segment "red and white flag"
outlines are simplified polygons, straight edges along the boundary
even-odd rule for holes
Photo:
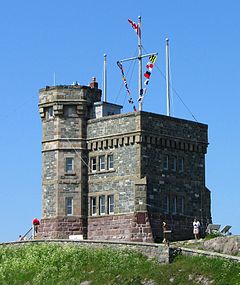
[[[135,31],[140,38],[140,30],[139,25],[132,21],[133,20],[128,19],[128,21],[131,25],[132,27]]]

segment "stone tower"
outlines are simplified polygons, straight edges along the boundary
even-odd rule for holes
[[[90,116],[91,107],[93,103],[101,100],[101,92],[94,77],[89,86],[71,85],[56,86],[52,87],[47,86],[40,90],[39,103],[39,110],[42,121],[42,216],[41,225],[39,232],[39,237],[58,238],[68,238],[69,235],[74,234],[82,235],[84,238],[87,234],[87,217],[88,167],[86,141],[86,128],[87,120]]]
[[[85,238],[99,240],[151,241],[163,239],[162,222],[165,221],[172,232],[171,240],[192,239],[192,221],[196,217],[201,221],[201,232],[203,236],[208,223],[211,223],[211,203],[210,192],[206,186],[205,177],[205,157],[208,145],[208,126],[204,124],[167,116],[142,111],[124,114],[120,112],[121,106],[101,101],[101,92],[95,79],[87,86],[74,85],[47,87],[40,90],[39,110],[42,120],[43,131],[42,146],[42,219],[38,234],[38,238],[68,238],[73,234],[77,238]]]

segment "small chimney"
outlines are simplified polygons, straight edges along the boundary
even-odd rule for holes
[[[98,82],[96,81],[96,77],[92,77],[92,80],[89,85],[91,88],[96,88],[97,90],[98,86]]]

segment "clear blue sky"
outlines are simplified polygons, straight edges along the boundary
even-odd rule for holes
[[[165,68],[165,37],[169,36],[171,58],[172,84],[198,121],[209,125],[209,146],[206,158],[206,185],[211,190],[213,223],[233,225],[232,232],[240,235],[239,205],[240,189],[238,180],[240,155],[239,143],[240,137],[240,121],[239,114],[240,96],[239,92],[240,64],[240,22],[239,18],[240,4],[238,0],[226,1],[208,0],[198,1],[187,0],[151,1],[95,1],[68,0],[16,1],[9,0],[1,2],[0,17],[0,56],[1,110],[0,114],[1,126],[0,140],[1,156],[0,173],[1,177],[0,190],[0,241],[14,240],[30,228],[33,217],[41,217],[41,122],[38,110],[38,90],[47,85],[53,85],[53,75],[55,71],[57,84],[70,84],[76,80],[82,85],[88,85],[92,76],[95,76],[102,87],[103,53],[108,54],[108,101],[124,104],[124,112],[131,111],[127,101],[116,61],[136,54],[136,35],[126,19],[137,21],[138,14],[142,16],[143,26],[143,46],[147,52],[158,52],[157,66],[164,74]],[[165,80],[156,67],[152,74],[143,109],[147,111],[166,114]],[[174,94],[174,116],[192,120],[191,114]],[[129,85],[136,102],[137,94],[135,83],[137,76],[135,71]]]

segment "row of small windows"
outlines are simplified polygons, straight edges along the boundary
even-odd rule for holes
[[[163,170],[168,170],[182,172],[184,171],[184,159],[182,157],[178,157],[174,156],[164,155],[163,158]]]
[[[106,196],[104,195],[100,195],[102,196],[94,196],[90,197],[90,215],[92,216],[110,214],[114,214],[114,195],[110,195]]]
[[[91,172],[94,172],[108,170],[113,170],[114,168],[114,163],[113,154],[107,154],[109,155],[105,155],[95,156],[90,158],[90,168]]]
[[[173,196],[165,195],[163,201],[163,210],[165,214],[184,214],[185,208],[185,201],[184,197],[180,196]]]
[[[90,197],[90,215],[92,216],[109,214],[114,214],[114,195],[110,195],[106,196],[104,195],[100,195],[102,196],[96,196]],[[65,200],[65,211],[67,216],[72,216],[73,214],[73,197],[66,197]]]
[[[102,155],[94,157],[91,157],[90,162],[90,166],[91,172],[94,172],[108,170],[112,170],[114,169],[114,165],[113,154],[109,154],[107,155]],[[68,173],[73,173],[74,171],[74,158],[72,157],[66,157],[65,160],[65,172]]]

